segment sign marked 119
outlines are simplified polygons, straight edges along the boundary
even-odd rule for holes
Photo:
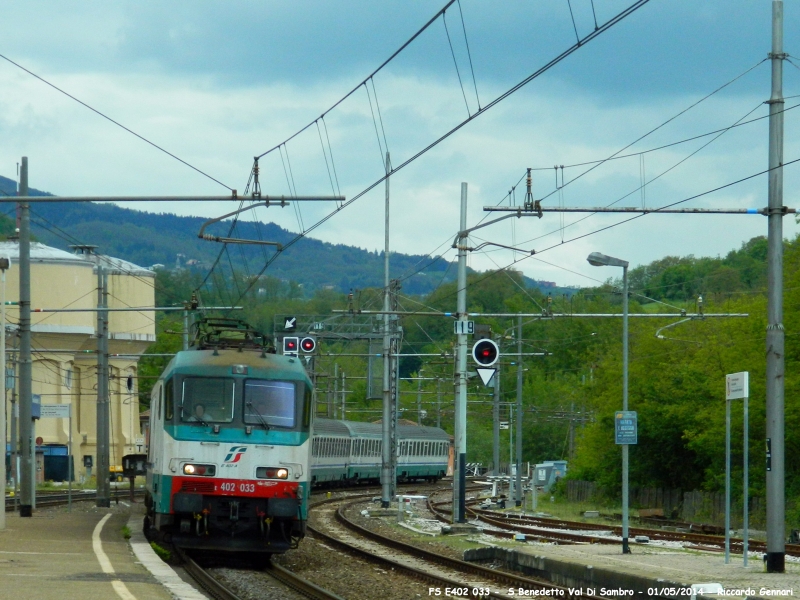
[[[467,321],[459,321],[454,321],[454,334],[457,335],[461,334],[464,335],[474,335],[474,321],[469,320]]]

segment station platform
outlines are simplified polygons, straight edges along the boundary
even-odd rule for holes
[[[6,528],[0,531],[0,599],[33,598],[40,600],[106,600],[119,598],[123,600],[169,600],[175,598],[183,600],[200,600],[208,597],[184,581],[156,555],[141,532],[143,509],[140,505],[112,504],[111,508],[101,508],[75,503],[69,513],[66,507],[36,509],[32,517],[24,518],[13,512],[6,512]],[[130,531],[130,541],[122,533],[126,525]]]
[[[767,573],[761,557],[755,553],[748,555],[748,566],[744,567],[742,554],[730,554],[730,563],[724,564],[724,553],[645,544],[631,543],[631,554],[622,554],[621,545],[591,544],[559,545],[540,543],[523,543],[517,549],[487,548],[471,551],[469,560],[492,560],[504,563],[510,568],[530,574],[549,577],[553,582],[566,587],[590,588],[595,595],[610,597],[616,596],[637,598],[662,597],[692,598],[690,587],[694,584],[719,583],[725,592],[716,594],[705,591],[698,596],[713,598],[770,598],[800,595],[800,563],[787,557],[784,573]]]

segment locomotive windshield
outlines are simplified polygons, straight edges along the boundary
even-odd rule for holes
[[[215,423],[229,423],[233,421],[234,411],[234,380],[230,378],[186,377],[183,381],[180,413],[182,422],[194,422],[202,424]]]
[[[296,384],[292,382],[265,380],[246,380],[244,387],[244,423],[261,425],[266,428],[273,426],[291,428],[295,427],[296,413]]]

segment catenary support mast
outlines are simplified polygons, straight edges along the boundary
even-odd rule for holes
[[[393,497],[395,473],[393,472],[392,447],[392,431],[394,422],[392,406],[393,396],[391,386],[391,372],[393,360],[391,349],[392,333],[391,329],[390,300],[391,291],[389,265],[390,247],[389,243],[390,235],[390,179],[388,175],[385,181],[385,239],[384,262],[384,305],[383,324],[383,366],[382,451],[381,484],[381,504],[383,508],[388,508]],[[387,151],[385,167],[387,175],[390,172],[390,156]]]
[[[768,319],[766,342],[766,426],[767,465],[766,474],[767,500],[767,542],[766,565],[768,572],[785,572],[785,548],[784,423],[784,348],[785,338],[783,322],[783,249],[782,220],[786,210],[783,204],[783,124],[782,67],[787,55],[783,53],[783,0],[772,0],[772,86],[769,109],[768,246]]]
[[[35,446],[32,410],[31,314],[30,279],[30,217],[28,202],[21,202],[19,206],[20,212],[19,243],[20,270],[19,279],[19,323],[20,343],[19,366],[19,420],[21,449],[20,472],[20,516],[31,517],[35,502]],[[28,196],[28,157],[22,157],[19,196]]]
[[[466,438],[466,426],[467,392],[466,375],[467,341],[465,333],[458,333],[457,338],[457,391],[455,407],[455,462],[453,492],[453,523],[459,523],[465,522]],[[467,182],[461,182],[461,198],[460,221],[458,244],[457,311],[459,322],[468,320],[466,309],[466,247],[468,234],[466,230],[467,208]],[[463,326],[459,331],[466,331]]]

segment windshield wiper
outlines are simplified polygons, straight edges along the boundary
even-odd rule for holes
[[[259,422],[264,428],[267,432],[270,429],[268,424],[263,415],[258,410],[253,408],[252,402],[246,402],[247,406],[251,408],[251,414],[254,414],[257,418]]]
[[[181,407],[182,419],[185,422],[192,423],[192,424],[196,423],[206,427],[210,426],[208,422],[201,418],[196,415],[190,415],[189,419],[186,419],[185,416],[187,413],[182,405]]]

